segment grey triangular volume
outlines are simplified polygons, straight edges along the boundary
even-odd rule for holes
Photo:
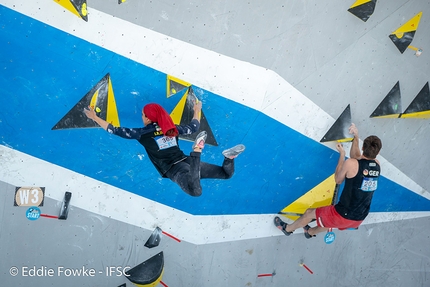
[[[398,80],[397,82],[383,100],[373,112],[370,116],[371,118],[376,117],[386,116],[393,115],[399,115],[401,112],[402,107],[401,106],[401,98],[400,85]]]
[[[109,74],[107,74],[75,105],[51,130],[78,128],[99,127],[99,125],[92,120],[87,118],[84,113],[84,109],[88,107],[94,94],[98,91],[97,104],[97,108],[96,112],[99,117],[105,120],[107,115],[107,110],[108,88]]]
[[[351,115],[350,106],[348,103],[348,105],[343,112],[335,122],[329,130],[319,142],[337,141],[346,139],[351,137],[348,133],[349,128],[351,124]]]

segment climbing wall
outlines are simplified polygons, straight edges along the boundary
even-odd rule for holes
[[[1,72],[1,162],[2,229],[11,242],[23,242],[20,250],[10,245],[3,250],[0,277],[13,286],[32,284],[72,286],[220,286],[282,286],[287,282],[332,285],[347,282],[361,284],[356,274],[369,285],[389,282],[395,287],[406,283],[426,286],[427,252],[428,239],[418,236],[417,230],[429,224],[429,183],[426,168],[429,157],[421,148],[428,142],[429,63],[427,54],[430,7],[418,1],[369,1],[317,3],[313,4],[279,1],[268,6],[244,1],[232,3],[168,3],[145,1],[40,1],[31,3],[2,0],[0,4],[2,53]],[[161,103],[179,125],[190,120],[192,100],[203,102],[202,126],[210,135],[202,157],[206,162],[222,163],[222,150],[238,143],[246,144],[246,151],[236,159],[236,174],[228,181],[204,180],[202,197],[192,199],[170,181],[159,176],[140,144],[109,135],[84,116],[83,109],[90,106],[104,119],[113,124],[131,127],[142,126],[141,109],[148,101]],[[381,190],[375,195],[370,215],[359,230],[339,232],[335,230],[336,240],[327,245],[322,236],[306,242],[300,231],[287,238],[273,226],[273,217],[279,213],[287,220],[295,219],[308,208],[332,204],[338,195],[333,175],[338,155],[333,146],[339,141],[348,149],[352,138],[347,129],[352,122],[358,125],[361,139],[370,134],[377,134],[383,140]],[[192,135],[180,139],[180,146],[187,154],[191,149]],[[35,235],[32,244],[24,243],[22,233]],[[387,270],[400,276],[382,276]]]

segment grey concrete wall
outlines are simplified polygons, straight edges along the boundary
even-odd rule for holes
[[[152,231],[133,226],[73,207],[73,197],[68,219],[64,221],[46,218],[30,221],[25,216],[26,207],[13,207],[14,186],[0,182],[0,244],[0,278],[2,286],[118,286],[124,283],[133,286],[126,278],[116,271],[109,274],[106,268],[118,268],[133,267],[161,251],[165,257],[165,266],[162,281],[170,287],[189,286],[204,286],[208,287],[231,286],[261,287],[270,286],[429,286],[430,252],[430,235],[424,228],[430,226],[430,217],[359,227],[357,231],[336,231],[336,239],[331,245],[325,244],[322,234],[307,241],[301,232],[288,237],[281,235],[268,238],[203,245],[195,245],[184,241],[178,242],[164,235],[158,247],[148,249],[144,245]],[[47,198],[41,212],[56,215],[62,203]],[[78,269],[82,268],[97,270],[95,276],[66,276],[66,269]],[[54,269],[54,276],[30,276],[29,269]],[[10,276],[9,271],[13,266],[19,269],[18,276]],[[257,275],[276,272],[273,277],[257,277]],[[298,264],[302,262],[312,270],[313,275]],[[62,266],[64,273],[58,272]],[[27,272],[23,276],[24,267]]]

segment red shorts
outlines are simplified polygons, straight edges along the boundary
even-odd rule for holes
[[[340,230],[344,230],[350,228],[357,228],[363,221],[358,221],[346,219],[341,216],[335,209],[333,205],[329,205],[331,206],[327,206],[316,208],[315,213],[316,211],[316,217],[317,225],[321,227],[330,228],[336,228]]]

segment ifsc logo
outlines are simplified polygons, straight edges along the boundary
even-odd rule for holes
[[[26,214],[27,219],[32,220],[37,220],[40,216],[41,212],[39,208],[34,206],[27,209]]]
[[[336,237],[334,232],[330,231],[329,233],[328,231],[324,238],[324,240],[326,244],[330,244],[334,242],[335,238]]]

